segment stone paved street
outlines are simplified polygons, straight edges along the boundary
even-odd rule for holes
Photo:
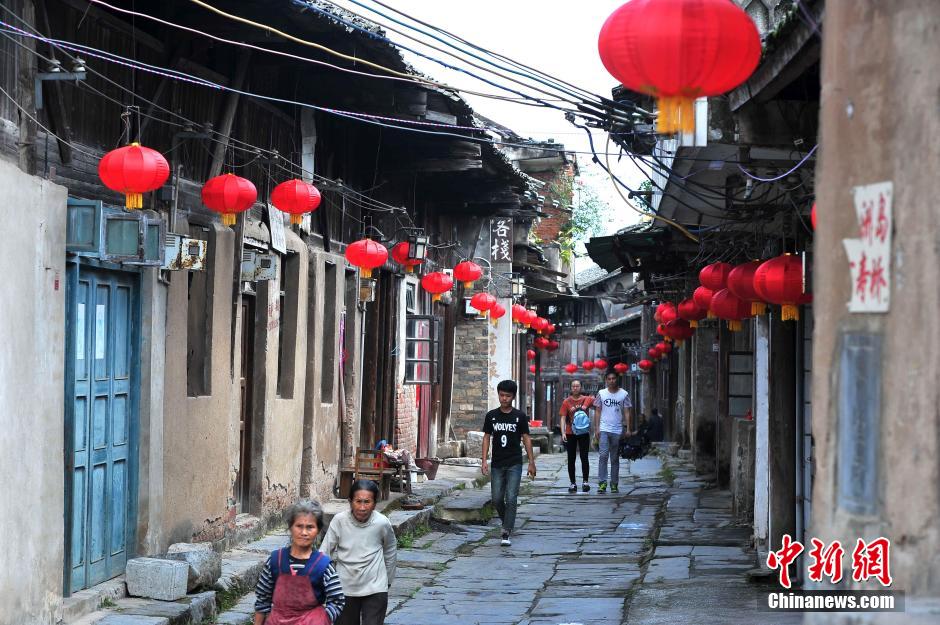
[[[451,533],[434,532],[416,540],[413,548],[400,550],[401,568],[391,594],[388,625],[517,625],[651,625],[663,623],[757,623],[780,624],[799,623],[799,616],[757,612],[764,594],[760,588],[747,585],[743,572],[754,566],[754,554],[745,550],[749,529],[731,524],[728,493],[704,490],[705,483],[675,459],[669,459],[675,478],[670,488],[659,458],[648,458],[634,463],[630,474],[622,475],[620,494],[585,493],[569,494],[563,455],[539,457],[539,478],[530,482],[525,478],[512,548],[500,547],[495,518],[489,527],[453,525]],[[597,454],[592,454],[592,474],[596,474]]]

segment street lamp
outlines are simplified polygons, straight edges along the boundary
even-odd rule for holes
[[[408,237],[408,260],[425,260],[427,256],[428,243],[429,239],[426,235],[420,232],[411,232]]]
[[[525,293],[525,285],[523,277],[515,274],[514,273],[510,279],[511,288],[510,293],[513,299],[521,298]]]

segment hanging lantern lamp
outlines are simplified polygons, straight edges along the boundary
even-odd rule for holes
[[[527,359],[531,361],[531,360],[535,360],[536,356],[536,351],[531,349],[528,349],[526,353]]]
[[[750,303],[737,297],[729,289],[723,289],[716,292],[712,300],[712,309],[718,318],[726,320],[728,329],[733,332],[741,331],[742,326],[741,321],[745,318],[751,316],[751,307]]]
[[[657,307],[657,311],[660,315],[658,321],[661,323],[665,324],[679,317],[675,305],[671,302],[664,302]]]
[[[416,258],[409,256],[410,245],[408,241],[402,241],[392,247],[391,254],[393,260],[404,267],[406,273],[413,273],[415,267],[422,263],[423,259]]]
[[[498,326],[498,320],[503,317],[506,313],[506,308],[497,302],[493,306],[489,311],[489,316],[494,326]]]
[[[816,202],[814,202],[811,209],[811,216],[810,214],[812,228],[815,232],[817,225],[817,217]]]
[[[741,299],[749,302],[751,306],[751,315],[762,315],[766,310],[766,306],[754,288],[754,275],[761,263],[758,261],[752,261],[734,267],[728,275],[727,282],[727,287],[730,292]]]
[[[533,365],[530,365],[529,368],[530,373],[536,373],[536,367],[533,363]]]
[[[554,334],[556,330],[556,326],[553,324],[549,322],[546,326],[544,330],[544,334],[549,335],[550,335]]]
[[[704,286],[700,286],[693,291],[693,301],[702,309],[706,311],[706,317],[710,319],[716,318],[711,308],[711,303],[715,292],[711,289]]]
[[[601,370],[606,370],[608,367],[608,363],[604,358],[599,358],[594,361],[594,365],[596,369]]]
[[[577,365],[573,363],[569,363],[564,366],[565,371],[570,374],[574,374],[578,369]]]
[[[665,355],[672,351],[672,345],[669,343],[664,341],[656,344],[656,349],[661,353]]]
[[[587,371],[592,371],[594,368],[594,362],[589,360],[587,360],[582,362],[582,368],[586,370]]]
[[[558,341],[554,340],[550,340],[547,349],[550,351],[555,351],[560,348],[560,344]]]
[[[373,270],[384,265],[388,257],[388,250],[380,243],[371,239],[362,239],[348,245],[345,252],[345,257],[349,263],[360,268],[362,277],[367,279],[371,277]],[[292,213],[292,220],[294,216]]]
[[[532,327],[534,323],[538,317],[537,313],[533,310],[526,310],[524,323],[527,328]]]
[[[622,375],[629,371],[629,366],[623,363],[619,362],[612,367],[618,374]]]
[[[531,327],[539,333],[543,333],[547,327],[549,323],[547,319],[537,316],[535,320],[532,322]]]
[[[647,350],[647,354],[651,360],[658,360],[662,355],[660,351],[654,346]]]
[[[647,359],[642,359],[637,363],[638,367],[641,371],[645,373],[650,371],[654,367],[654,362]]]
[[[101,158],[98,165],[98,175],[106,187],[126,195],[125,207],[130,210],[143,208],[142,194],[160,188],[168,179],[170,172],[169,166],[163,155],[152,149],[136,143],[110,151]]]
[[[533,342],[534,346],[538,349],[547,349],[549,345],[549,341],[543,337],[537,337]]]
[[[235,226],[237,214],[247,210],[257,201],[257,190],[252,182],[234,174],[229,173],[211,178],[204,184],[201,194],[202,200],[206,207],[215,212],[220,213],[223,226]]]
[[[290,223],[295,226],[301,223],[304,215],[317,209],[321,201],[321,197],[317,188],[303,180],[293,179],[279,184],[273,190],[270,197],[272,205],[283,212],[290,214]]]
[[[521,324],[525,324],[526,314],[527,311],[525,307],[519,304],[513,304],[511,308],[511,314],[513,322]]]
[[[687,320],[677,319],[665,325],[666,338],[667,342],[671,340],[679,344],[693,336],[695,331]]]
[[[762,298],[771,303],[782,306],[781,319],[785,321],[799,319],[799,304],[806,300],[803,290],[803,264],[800,256],[791,254],[785,254],[762,263],[755,272],[753,282],[754,289]]]
[[[600,57],[608,72],[629,89],[658,98],[657,133],[694,132],[694,101],[697,97],[722,95],[745,81],[758,65],[761,54],[760,36],[751,18],[734,3],[727,0],[631,0],[609,15],[600,32],[598,46]]]
[[[454,279],[463,283],[466,289],[471,289],[474,282],[482,277],[482,267],[471,261],[464,261],[457,264],[454,269]]]
[[[677,310],[679,318],[688,321],[691,327],[697,327],[700,320],[704,319],[707,315],[707,310],[700,307],[693,298],[687,298],[679,303]]]
[[[496,298],[490,294],[485,292],[474,294],[470,301],[470,306],[477,310],[484,316],[486,316],[490,310],[497,302]]]
[[[699,278],[701,285],[713,291],[717,291],[726,288],[728,276],[733,267],[730,264],[722,262],[717,262],[704,267],[699,273]]]
[[[443,293],[450,291],[453,286],[453,281],[450,276],[442,272],[433,272],[424,276],[421,281],[422,288],[426,291],[432,294],[432,300],[436,302],[440,300]]]

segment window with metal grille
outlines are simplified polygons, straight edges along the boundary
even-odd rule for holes
[[[405,384],[428,384],[440,382],[440,363],[442,350],[440,346],[441,321],[438,317],[419,315],[408,315],[406,319],[406,331]]]

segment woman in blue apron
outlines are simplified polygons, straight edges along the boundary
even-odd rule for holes
[[[329,557],[314,548],[314,544],[323,524],[323,514],[320,505],[314,501],[299,501],[287,509],[285,516],[290,534],[290,545],[272,552],[266,565],[262,570],[256,589],[254,625],[331,625],[338,618],[345,604],[345,598],[339,578]]]

